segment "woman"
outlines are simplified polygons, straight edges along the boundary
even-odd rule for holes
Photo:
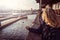
[[[26,27],[29,31],[37,34],[42,34],[42,40],[60,40],[60,26],[57,25],[60,25],[60,24],[57,24],[60,22],[57,21],[57,17],[54,10],[51,8],[51,5],[47,5],[46,8],[47,9],[44,9],[43,13],[40,15],[42,15],[40,19],[43,21],[41,22],[40,20],[40,27],[38,29],[34,29],[32,28]]]

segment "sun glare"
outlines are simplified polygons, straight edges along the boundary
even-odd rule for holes
[[[35,0],[0,0],[0,6],[1,8],[4,7],[12,9],[29,9],[33,8],[34,9],[38,9],[39,6],[38,5]]]

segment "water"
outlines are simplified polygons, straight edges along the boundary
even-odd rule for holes
[[[25,27],[28,26],[30,26],[32,23],[32,21],[25,19],[21,20],[20,20],[13,24],[7,27],[0,31],[0,40],[13,40],[11,39],[15,40],[19,40],[17,39],[22,40],[23,40],[27,37],[28,33],[28,29],[27,31]]]

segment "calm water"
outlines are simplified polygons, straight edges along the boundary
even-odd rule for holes
[[[29,26],[33,23],[32,22],[31,20],[23,19],[24,20],[20,20],[13,24],[7,27],[0,31],[0,40],[23,40],[27,37],[28,33],[28,29],[27,31],[25,28],[28,24]]]

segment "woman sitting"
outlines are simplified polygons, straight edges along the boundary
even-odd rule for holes
[[[51,5],[47,5],[45,9],[43,9],[43,11],[40,17],[40,27],[37,29],[32,28],[28,27],[25,28],[27,29],[31,32],[38,34],[42,34],[42,40],[60,40],[60,26],[57,25],[59,25],[58,22],[55,12],[51,7]]]

